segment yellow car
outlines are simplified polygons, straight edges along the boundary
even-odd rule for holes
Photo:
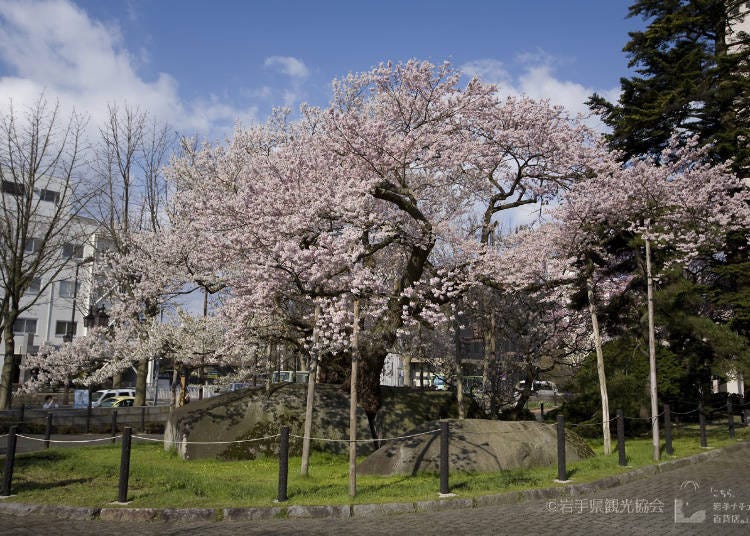
[[[117,396],[115,397],[111,397],[106,399],[101,403],[100,407],[112,407],[116,408],[123,407],[133,407],[135,398],[131,396]]]

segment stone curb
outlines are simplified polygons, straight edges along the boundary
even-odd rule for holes
[[[567,496],[580,496],[600,490],[608,489],[657,474],[703,462],[717,457],[722,450],[736,450],[750,447],[750,441],[704,452],[688,457],[664,462],[598,480],[593,482],[554,487],[508,492],[471,498],[458,498],[400,503],[366,504],[319,506],[297,505],[249,508],[195,508],[189,509],[159,508],[94,508],[41,505],[0,501],[0,513],[21,516],[40,514],[66,519],[121,521],[165,521],[169,522],[261,520],[279,518],[327,518],[344,519],[352,517],[367,517],[407,513],[440,511],[512,504],[533,500],[544,500]]]

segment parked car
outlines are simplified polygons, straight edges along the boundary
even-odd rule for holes
[[[113,389],[109,389],[99,390],[91,394],[91,407],[100,407],[106,399],[123,396],[130,397],[135,397],[135,389],[131,388],[117,388]]]
[[[554,397],[560,395],[557,386],[553,382],[542,380],[537,380],[532,383],[531,388],[531,395],[546,397]],[[516,395],[519,396],[520,392],[524,390],[527,381],[521,380],[515,387]]]
[[[248,388],[253,386],[252,383],[242,382],[233,382],[235,383],[230,383],[227,390],[231,392],[237,391],[239,390]]]
[[[114,408],[127,407],[132,407],[134,404],[135,398],[131,396],[116,396],[107,398],[101,403],[100,407],[110,407]]]
[[[443,377],[439,376],[434,376],[432,380],[432,386],[434,389],[443,391],[449,389],[448,385],[446,381]]]
[[[299,371],[283,370],[281,371],[273,371],[271,379],[271,383],[308,383],[309,372],[305,371]]]

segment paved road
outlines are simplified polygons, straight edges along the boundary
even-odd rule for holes
[[[330,535],[335,534],[444,536],[473,535],[553,534],[557,536],[588,534],[597,536],[705,534],[715,536],[750,533],[750,448],[734,448],[708,460],[601,491],[573,498],[549,500],[532,500],[517,504],[438,512],[344,519],[300,519],[174,523],[154,522],[127,522],[63,520],[44,516],[24,517],[0,515],[0,535],[31,535],[79,536],[87,534],[126,534],[130,536],[209,535],[213,536],[246,535]]]

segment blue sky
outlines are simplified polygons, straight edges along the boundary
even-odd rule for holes
[[[503,93],[523,93],[567,106],[572,112],[584,112],[583,100],[594,90],[616,99],[620,77],[627,74],[627,59],[621,50],[628,38],[627,33],[643,26],[641,20],[625,18],[631,0],[368,1],[321,1],[71,0],[30,1],[0,0],[0,106],[5,107],[10,97],[16,104],[30,102],[43,90],[64,105],[90,114],[93,124],[103,118],[108,101],[135,104],[166,120],[183,133],[217,138],[229,134],[235,119],[245,124],[263,120],[274,105],[296,107],[302,102],[323,106],[328,102],[330,80],[389,60],[426,59],[436,63],[448,60],[462,71],[499,84]]]

